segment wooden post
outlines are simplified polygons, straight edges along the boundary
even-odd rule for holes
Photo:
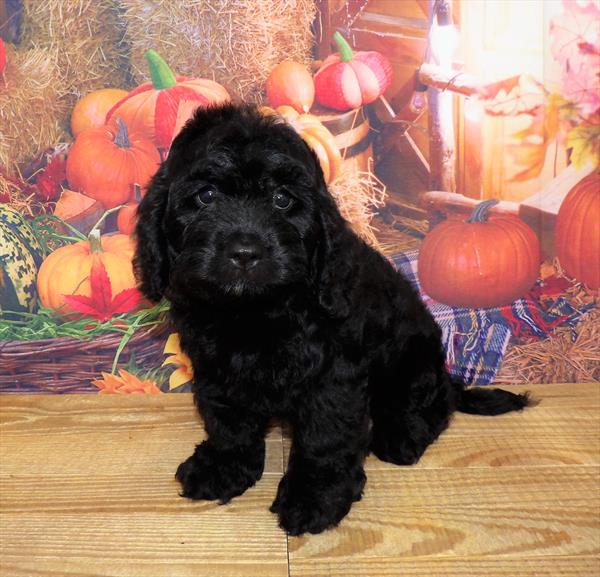
[[[456,188],[455,172],[456,164],[453,107],[453,93],[430,86],[427,91],[428,99],[428,113],[430,152],[430,165],[431,169],[430,184],[430,189],[454,192]],[[429,9],[434,10],[437,5],[438,15],[443,12],[445,17],[451,22],[451,10],[448,0],[429,0]]]

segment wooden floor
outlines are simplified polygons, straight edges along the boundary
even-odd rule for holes
[[[529,387],[542,402],[526,412],[493,418],[458,414],[449,429],[416,466],[399,468],[368,458],[368,480],[364,497],[338,529],[316,536],[287,538],[268,509],[282,473],[289,442],[278,429],[269,434],[266,472],[259,484],[226,506],[180,499],[173,472],[204,434],[189,395],[129,396],[1,396],[0,457],[0,577],[137,577],[324,576],[349,577],[459,577],[600,576],[600,384],[585,385],[544,385]]]

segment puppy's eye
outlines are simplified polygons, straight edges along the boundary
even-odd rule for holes
[[[273,196],[273,203],[275,207],[281,210],[285,210],[289,208],[292,204],[293,200],[290,196],[283,192],[276,192]]]
[[[198,205],[208,205],[214,202],[217,196],[217,191],[212,185],[208,185],[204,187],[196,194],[195,199]]]

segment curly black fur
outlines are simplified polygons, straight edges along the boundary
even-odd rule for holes
[[[136,266],[144,294],[153,301],[165,296],[171,301],[171,317],[181,337],[181,347],[191,358],[196,376],[193,389],[208,437],[176,472],[186,497],[227,502],[254,484],[262,476],[265,450],[264,436],[270,420],[276,417],[291,423],[294,441],[288,466],[271,509],[279,516],[281,526],[291,534],[316,533],[337,525],[361,496],[366,479],[362,464],[369,451],[386,461],[402,465],[413,464],[447,426],[452,412],[458,409],[481,414],[494,414],[524,408],[528,398],[501,391],[467,391],[447,374],[439,327],[408,282],[379,254],[360,240],[347,226],[326,187],[318,160],[293,129],[275,117],[264,117],[253,108],[230,105],[198,111],[175,140],[168,157],[153,180],[138,212]]]

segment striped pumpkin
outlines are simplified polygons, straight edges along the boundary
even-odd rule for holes
[[[175,135],[179,107],[181,102],[193,102],[200,106],[224,103],[230,100],[230,96],[223,86],[213,80],[175,76],[166,63],[154,50],[147,50],[146,55],[152,81],[143,83],[114,105],[107,114],[106,121],[117,116],[123,119],[130,130],[152,141],[159,149],[168,150]]]

